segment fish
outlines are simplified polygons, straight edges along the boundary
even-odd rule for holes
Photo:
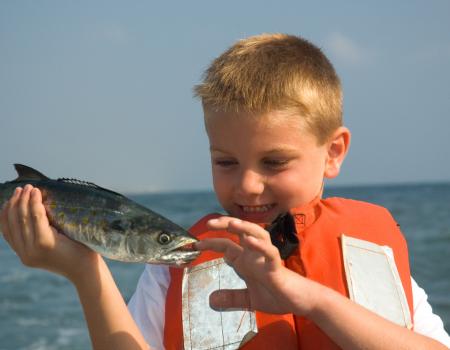
[[[0,202],[1,208],[9,200],[16,188],[30,184],[41,191],[44,205],[50,224],[60,232],[72,239],[83,244],[107,258],[124,262],[159,264],[169,265],[179,267],[192,261],[201,253],[194,249],[194,243],[199,241],[187,231],[163,216],[135,202],[121,194],[89,182],[70,178],[59,178],[55,180],[28,166],[21,164],[13,164],[19,176],[14,180],[5,182],[0,184]]]

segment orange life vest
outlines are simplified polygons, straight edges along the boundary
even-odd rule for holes
[[[289,211],[294,218],[298,238],[300,242],[298,247],[285,261],[285,266],[348,297],[348,293],[341,249],[340,238],[342,234],[372,242],[382,246],[386,245],[392,248],[396,264],[407,299],[411,315],[413,315],[413,303],[407,246],[397,224],[387,210],[379,206],[363,202],[339,198],[332,198],[315,201],[309,205]],[[272,315],[256,311],[258,334],[242,347],[247,350],[258,349],[340,349],[325,333],[311,321],[303,317],[290,314],[282,315]],[[164,335],[164,343],[167,350],[183,349],[182,307],[181,302],[183,269],[170,269],[171,281],[166,298],[166,313]],[[206,222],[217,215],[213,214],[203,218],[191,228],[191,233],[200,239],[218,237],[224,237],[237,241],[236,235],[221,231],[209,231],[206,227]],[[192,267],[206,261],[222,257],[222,254],[206,250],[192,263]]]

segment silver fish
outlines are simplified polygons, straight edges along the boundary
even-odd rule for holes
[[[104,256],[111,259],[127,262],[135,262],[174,265],[182,265],[195,259],[200,253],[192,248],[192,244],[198,240],[185,230],[169,220],[147,208],[140,205],[120,194],[88,182],[72,179],[63,178],[52,180],[38,171],[25,165],[15,164],[15,168],[18,173],[18,179],[0,184],[0,206],[10,199],[16,187],[23,187],[28,183],[40,189],[50,224],[60,232],[72,239],[82,243]]]

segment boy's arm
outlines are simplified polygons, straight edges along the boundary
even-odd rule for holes
[[[393,323],[381,317],[337,293],[331,289],[319,286],[325,290],[319,291],[315,309],[307,316],[312,320],[339,345],[343,348],[348,349],[447,349],[447,347],[433,339],[414,332]]]
[[[43,204],[41,194],[39,190],[27,185],[24,189],[18,188],[1,213],[1,229],[5,239],[26,266],[45,269],[66,277],[75,285],[82,305],[94,349],[149,349],[132,318],[105,262],[98,254],[60,234],[53,228],[49,224]]]
[[[106,264],[102,258],[98,256],[99,261],[96,265],[96,269],[92,269],[87,273],[82,276],[80,280],[73,281],[78,293],[80,301],[82,305],[85,317],[94,349],[149,349],[149,347],[141,334],[128,309],[122,297]]]
[[[257,225],[232,218],[223,217],[209,222],[211,229],[225,230],[238,234],[240,238],[240,245],[225,239],[213,239],[203,240],[195,245],[201,250],[210,249],[224,253],[224,258],[246,282],[247,290],[220,291],[214,292],[210,298],[211,306],[219,309],[235,308],[260,310],[271,313],[291,313],[307,317],[318,325],[336,344],[345,349],[447,349],[444,345],[432,339],[406,329],[395,324],[371,312],[331,289],[301,276],[283,266],[278,251],[271,243],[269,233]]]

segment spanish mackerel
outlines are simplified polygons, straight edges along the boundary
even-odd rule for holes
[[[25,165],[14,164],[19,177],[14,180],[0,184],[0,203],[1,207],[9,200],[16,187],[23,187],[28,183],[40,189],[50,224],[60,232],[72,239],[82,243],[104,256],[111,259],[127,262],[134,262],[176,265],[182,265],[195,259],[201,253],[192,249],[192,244],[198,240],[193,237],[185,230],[169,220],[149,209],[140,205],[120,194],[88,182],[72,179],[62,178],[55,180],[49,178],[38,171]]]

